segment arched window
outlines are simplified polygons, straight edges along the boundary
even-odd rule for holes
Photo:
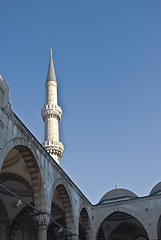
[[[14,240],[23,240],[23,236],[21,230],[19,230],[21,229],[17,230],[15,235]]]

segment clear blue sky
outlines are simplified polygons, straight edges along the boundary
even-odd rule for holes
[[[0,0],[0,26],[1,32],[0,43],[0,72],[10,88],[10,101],[13,110],[40,142],[43,142],[44,127],[41,117],[40,112],[45,102],[45,87],[49,58],[49,49],[52,48],[54,53],[54,62],[58,85],[59,104],[63,110],[63,114],[60,124],[60,140],[65,144],[65,151],[61,161],[61,166],[92,203],[97,203],[104,193],[114,188],[116,179],[120,188],[128,188],[139,196],[148,195],[153,186],[161,180],[161,50],[161,0],[80,0],[60,0],[40,1]]]

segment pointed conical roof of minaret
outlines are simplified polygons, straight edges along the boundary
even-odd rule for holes
[[[52,49],[50,49],[50,58],[48,70],[47,79],[46,81],[56,81],[55,71],[54,68],[52,56]]]

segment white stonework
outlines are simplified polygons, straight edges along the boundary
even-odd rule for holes
[[[42,110],[42,114],[45,124],[45,148],[39,143],[31,133],[14,113],[11,108],[8,97],[9,88],[0,74],[0,240],[13,240],[17,238],[18,233],[21,233],[23,240],[53,240],[57,239],[86,240],[154,240],[161,239],[161,183],[157,184],[147,197],[140,197],[128,190],[118,188],[110,191],[103,196],[98,204],[92,205],[68,176],[54,160],[59,159],[63,152],[63,146],[59,141],[59,129],[58,125],[61,117],[61,109],[57,104],[57,85],[55,75],[52,68],[48,74],[46,86],[47,94],[46,104]],[[1,187],[4,186],[25,201],[18,206],[18,199]],[[53,148],[53,155],[50,154]],[[33,211],[32,205],[35,209]]]
[[[52,50],[50,50],[50,58],[48,72],[46,83],[46,103],[42,109],[41,113],[43,120],[45,124],[44,143],[44,146],[47,151],[60,166],[60,159],[62,156],[64,151],[64,147],[62,143],[60,142],[59,141],[59,122],[61,118],[62,114],[62,108],[58,106],[57,95],[57,84],[54,67],[52,57]]]

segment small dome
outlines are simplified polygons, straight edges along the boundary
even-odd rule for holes
[[[119,189],[114,189],[108,192],[101,198],[100,202],[112,200],[116,200],[128,198],[129,199],[133,198],[137,198],[137,195],[131,191],[126,189],[118,188]]]
[[[161,182],[159,182],[159,183],[155,185],[152,189],[150,193],[150,195],[154,194],[158,194],[156,193],[161,192]]]

